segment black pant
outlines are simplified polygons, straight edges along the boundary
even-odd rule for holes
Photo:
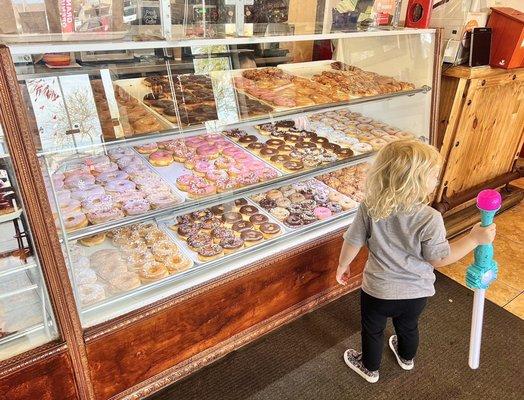
[[[383,332],[386,326],[387,318],[392,317],[393,323],[398,341],[398,350],[399,356],[407,360],[413,359],[416,353],[419,342],[418,321],[419,317],[426,305],[427,298],[423,298],[399,300],[387,300],[379,299],[369,295],[361,290],[361,319],[362,329],[361,333],[362,341],[362,360],[365,367],[371,371],[379,370],[382,354],[384,341]]]

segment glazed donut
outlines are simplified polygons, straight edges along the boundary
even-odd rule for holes
[[[167,166],[171,165],[174,161],[172,153],[168,151],[162,150],[158,150],[149,154],[149,160],[152,165],[157,166]]]
[[[370,131],[370,133],[376,136],[381,137],[388,134],[383,130],[378,128]]]
[[[105,233],[99,233],[101,234],[97,234],[87,237],[83,238],[79,240],[79,243],[83,245],[83,246],[90,247],[103,243],[106,237]]]
[[[193,262],[187,257],[179,254],[178,257],[175,257],[166,265],[170,273],[178,273],[186,270],[192,267],[193,266]]]
[[[145,198],[150,202],[152,209],[158,209],[168,207],[179,203],[181,201],[171,193],[162,192],[158,192],[160,193],[151,194]]]
[[[378,150],[380,149],[388,143],[384,140],[380,138],[374,138],[369,141],[370,145],[372,146],[374,150]]]
[[[269,190],[265,195],[267,199],[275,201],[283,197],[283,195],[281,191],[277,189],[271,189],[273,190]]]
[[[407,132],[403,131],[398,131],[400,132],[397,132],[393,135],[401,139],[409,139],[413,138],[413,135]]]
[[[105,291],[103,286],[99,284],[95,283],[91,284],[78,285],[78,292],[80,299],[81,304],[85,306],[104,300],[106,297]]]
[[[149,251],[144,252],[140,252],[131,252],[127,257],[125,261],[128,267],[128,270],[132,272],[136,272],[143,267],[144,264],[156,261],[155,260],[154,257]]]
[[[164,264],[154,261],[156,262],[150,262],[145,264],[139,271],[139,276],[142,283],[146,283],[153,282],[166,277],[169,275],[169,272]]]
[[[67,214],[64,214],[62,218],[63,218],[64,228],[65,226],[66,231],[70,231],[82,228],[88,226],[88,221],[85,214],[79,211],[78,211]]]
[[[108,192],[113,192],[117,193],[128,192],[134,190],[136,187],[135,183],[129,180],[113,180],[115,181],[110,181],[106,183],[105,188]]]
[[[155,142],[151,142],[153,143],[150,143],[138,146],[135,147],[138,152],[142,154],[149,154],[154,152],[158,150],[157,144]]]
[[[167,236],[164,232],[157,228],[153,228],[155,229],[151,229],[145,236],[144,239],[146,243],[150,246],[156,244],[154,243],[159,243],[167,240]]]
[[[136,273],[132,272],[124,272],[126,273],[121,273],[112,277],[109,282],[110,283],[109,288],[112,293],[117,293],[122,292],[129,291],[138,287],[141,285],[141,281]]]
[[[357,143],[350,146],[351,150],[356,153],[359,154],[365,153],[373,151],[373,147],[370,144],[361,142],[359,143]]]
[[[376,128],[373,125],[365,123],[362,123],[357,125],[357,129],[362,130],[360,131],[368,132]]]
[[[173,256],[179,253],[178,247],[174,244],[170,242],[166,241],[162,241],[157,243],[152,246],[151,251],[157,261],[161,261],[165,258],[168,258],[169,256]]]
[[[398,132],[399,132],[399,129],[390,126],[386,126],[381,129],[383,130],[387,133],[391,135],[393,135]]]

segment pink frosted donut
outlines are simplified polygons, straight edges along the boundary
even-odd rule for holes
[[[132,192],[115,193],[111,195],[116,205],[117,204],[122,204],[127,201],[130,200],[137,200],[142,199],[145,197],[145,193],[144,193],[140,191],[130,191]]]
[[[224,170],[210,170],[206,173],[205,177],[209,180],[214,182],[215,181],[228,178],[228,173]]]
[[[71,197],[71,191],[67,190],[68,189],[64,189],[56,192],[56,196],[59,203],[60,202],[65,200],[69,200]]]
[[[106,194],[104,190],[101,186],[93,184],[87,186],[83,189],[77,189],[71,192],[71,198],[76,199],[81,201],[86,198],[93,195],[101,195]]]
[[[262,161],[256,160],[251,160],[243,165],[246,167],[251,171],[254,171],[265,168],[266,166]]]
[[[322,220],[326,219],[332,216],[332,212],[329,208],[325,207],[315,207],[313,211],[314,214],[317,219]]]
[[[118,165],[115,163],[111,162],[107,164],[96,164],[92,166],[92,169],[93,173],[98,174],[106,172],[113,172],[118,170]]]
[[[187,191],[191,197],[197,198],[211,195],[216,193],[216,186],[208,183],[204,180],[199,181],[195,181],[189,184]]]
[[[194,166],[194,170],[198,175],[203,176],[209,171],[213,169],[213,164],[207,161],[197,161]]]
[[[93,224],[97,224],[116,220],[124,217],[122,210],[115,208],[107,210],[98,210],[91,212],[87,214],[87,219]]]
[[[64,181],[53,176],[52,181],[53,179],[53,186],[55,191],[58,190],[62,190],[64,187]]]
[[[105,183],[109,181],[116,180],[123,180],[128,179],[129,175],[125,172],[116,170],[118,171],[104,172],[97,176],[96,181],[100,183]]]
[[[269,168],[266,168],[261,170],[260,175],[261,180],[264,181],[274,179],[277,177],[278,177],[278,173],[276,171]]]
[[[156,193],[148,196],[147,199],[150,203],[152,207],[156,209],[168,207],[177,204],[179,201],[176,197],[171,194],[167,193]]]
[[[171,190],[169,186],[168,186],[162,182],[152,182],[152,183],[146,186],[141,187],[141,191],[147,196],[152,195],[158,193],[171,194]]]
[[[123,201],[122,207],[123,211],[128,215],[135,215],[142,214],[146,212],[150,209],[150,204],[148,200],[144,199],[131,199],[124,202]]]
[[[62,213],[67,214],[81,211],[81,205],[80,201],[74,199],[70,199],[65,202],[60,203],[60,208],[62,212]]]
[[[87,174],[90,174],[90,169],[88,166],[81,164],[82,165],[77,164],[75,165],[70,166],[63,172],[64,176],[64,180],[71,176],[75,176]]]
[[[226,169],[226,170],[235,164],[235,162],[232,158],[225,156],[221,156],[217,158],[214,163],[215,167],[221,169]]]
[[[185,140],[185,144],[189,147],[196,148],[202,145],[206,145],[206,141],[199,136],[193,136],[195,137],[190,137],[186,139]]]
[[[126,156],[132,156],[136,153],[130,148],[126,147],[118,147],[120,148],[110,149],[108,152],[110,158],[114,160],[118,160],[123,157]]]
[[[110,163],[111,161],[108,156],[102,155],[98,156],[95,156],[89,157],[84,160],[84,163],[88,166],[102,165],[106,165]]]
[[[223,154],[232,158],[235,158],[235,156],[241,153],[244,153],[239,148],[235,147],[229,147],[225,149],[224,148],[222,152]]]
[[[129,164],[122,168],[123,171],[129,174],[134,174],[132,173],[143,171],[144,169],[144,165],[141,161],[141,163]]]
[[[196,177],[192,174],[186,174],[179,176],[176,180],[176,184],[179,189],[183,191],[187,191],[188,190],[188,186],[195,181]]]
[[[213,145],[202,145],[198,147],[197,148],[197,155],[213,158],[217,158],[219,154],[219,150],[217,146]]]
[[[114,200],[112,196],[105,194],[99,195],[92,195],[87,197],[83,199],[81,204],[83,209],[86,213],[91,212],[109,210],[114,208]]]
[[[68,188],[77,189],[81,189],[86,187],[95,183],[95,177],[89,174],[80,174],[78,175],[71,175],[66,178],[64,182],[65,186]]]
[[[172,146],[176,140],[172,139],[169,139],[165,140],[157,142],[157,145],[159,149],[167,149],[168,146]]]
[[[122,168],[128,165],[133,164],[139,163],[143,163],[143,159],[135,154],[132,155],[127,155],[123,156],[119,159],[116,162],[119,167]]]
[[[133,182],[129,180],[113,180],[115,181],[110,181],[105,183],[105,189],[109,192],[113,192],[120,193],[125,192],[132,191],[136,188],[136,184]]]
[[[82,212],[78,211],[66,214],[63,215],[63,220],[64,226],[68,231],[71,230],[78,229],[84,227],[88,225],[86,217]]]

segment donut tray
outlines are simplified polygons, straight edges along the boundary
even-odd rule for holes
[[[339,217],[345,214],[350,214],[354,212],[358,207],[359,203],[355,201],[356,207],[346,210],[342,210],[341,212],[334,214],[330,217],[326,219],[322,220],[318,220],[309,224],[299,226],[295,227],[291,226],[279,221],[279,223],[283,225],[290,231],[300,231],[301,229],[313,227],[330,219],[335,217]],[[341,197],[345,199],[354,201],[347,196],[338,192],[334,189],[328,186],[322,182],[314,178],[312,178],[305,181],[304,182],[312,181],[316,185],[330,191],[338,193]],[[260,205],[250,198],[249,200],[268,214],[271,215],[268,211],[260,206]]]
[[[77,242],[77,246],[82,250],[82,255],[89,258],[96,252],[100,250],[113,250],[120,251],[117,247],[113,245],[110,238],[106,237],[106,238],[102,243],[92,246],[87,246],[83,245],[79,242]],[[106,291],[106,298],[103,300],[101,302],[113,297],[118,297],[122,293],[126,292],[112,293],[108,291],[109,282],[97,273],[98,266],[90,265],[90,268],[94,270],[97,276],[97,283],[102,285]],[[187,249],[172,240],[172,236],[167,235],[168,239],[174,242],[177,246],[182,254],[189,258],[192,262],[193,259]],[[154,284],[157,282],[152,282],[148,283],[143,283],[139,286],[141,287]],[[175,275],[183,274],[187,271],[183,271]],[[90,307],[93,303],[90,304],[85,307]],[[143,222],[152,222],[152,220]],[[193,267],[191,267],[187,270],[189,270]]]
[[[133,149],[141,158],[145,160],[149,168],[161,176],[179,196],[186,200],[194,200],[188,193],[181,190],[176,186],[177,178],[185,174],[192,173],[192,171],[188,169],[182,163],[174,161],[171,165],[164,167],[153,166],[149,161],[146,155],[140,154],[134,147]],[[249,152],[244,148],[228,138],[226,139],[242,150],[260,160],[266,164],[268,168],[270,168],[276,172],[278,176],[282,176],[282,172],[263,159]]]
[[[175,128],[179,126],[176,122],[169,121],[166,117],[147,104],[143,101],[143,97],[147,94],[151,92],[150,88],[143,83],[144,79],[142,78],[132,78],[128,79],[122,79],[114,81],[114,84],[117,85],[135,99],[153,115],[161,122],[161,124],[170,129]]]
[[[188,254],[192,261],[197,265],[206,264],[215,260],[205,262],[199,259],[197,253],[188,247],[186,241],[179,237],[170,227],[174,221],[174,217],[172,216],[158,221],[159,227],[164,230],[179,247],[183,248],[186,254]],[[259,246],[267,242],[277,238],[286,233],[291,232],[291,230],[271,215],[261,207],[250,199],[245,198],[248,204],[257,207],[260,213],[268,217],[269,221],[268,222],[274,223],[280,226],[281,230],[280,234],[269,239],[264,239],[255,245],[249,247],[245,247],[240,250],[230,253],[218,258],[217,260],[223,260],[233,255],[237,256],[248,252],[252,249],[255,249]]]

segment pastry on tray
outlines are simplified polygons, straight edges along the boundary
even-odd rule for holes
[[[355,166],[347,167],[342,169],[318,176],[316,178],[339,192],[347,196],[356,202],[360,202],[364,199],[365,183],[365,177],[370,164],[363,163]]]

